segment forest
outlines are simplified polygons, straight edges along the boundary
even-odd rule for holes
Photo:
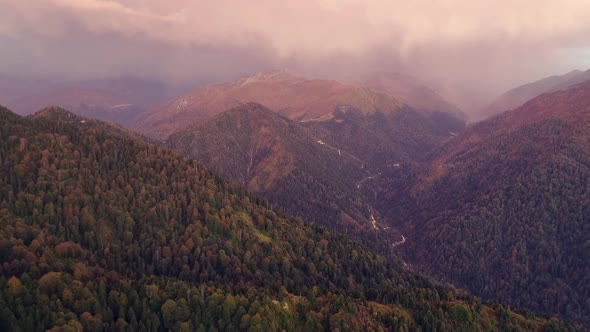
[[[577,321],[588,326],[590,314],[590,243],[587,235],[590,231],[590,143],[588,136],[590,125],[588,112],[548,118],[514,127],[503,122],[510,114],[477,125],[467,130],[460,139],[451,142],[432,155],[430,169],[414,172],[412,183],[406,185],[411,195],[397,195],[398,204],[389,207],[390,214],[407,223],[405,227],[400,225],[412,239],[402,250],[407,259],[413,262],[418,270],[466,289],[485,298],[492,298],[540,313],[556,312],[571,321]]]
[[[252,192],[265,198],[271,206],[308,221],[313,221],[346,234],[380,252],[386,254],[391,251],[391,238],[396,235],[395,230],[376,232],[370,221],[370,213],[377,213],[368,205],[364,196],[357,186],[360,181],[369,176],[368,168],[363,167],[364,162],[346,151],[322,143],[299,123],[280,116],[262,105],[255,103],[247,103],[205,120],[196,122],[185,129],[175,132],[166,140],[165,145],[180,152],[188,158],[198,160],[234,183],[243,185]]]
[[[476,330],[545,331],[570,331],[575,329],[556,318],[538,317],[527,311],[517,312],[502,304],[487,302],[403,268],[403,262],[378,256],[359,243],[323,227],[267,208],[267,202],[228,182],[198,163],[182,157],[179,153],[148,143],[120,128],[95,120],[84,119],[60,109],[47,109],[24,119],[1,107],[0,112],[0,276],[0,329],[8,331],[60,331],[147,330],[151,331],[318,330],[472,331]]]

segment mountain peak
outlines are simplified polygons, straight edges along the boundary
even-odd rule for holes
[[[241,79],[236,82],[236,86],[243,86],[254,83],[265,83],[290,82],[295,83],[300,82],[305,80],[303,77],[290,70],[286,69],[279,70],[274,70],[270,71],[262,72],[247,76]]]
[[[60,107],[50,106],[43,109],[35,113],[32,117],[34,119],[38,119],[45,118],[59,121],[68,122],[77,121],[81,119],[80,117]]]
[[[14,121],[20,119],[20,117],[15,113],[1,105],[0,106],[0,123],[2,123],[5,121]]]
[[[252,110],[254,111],[259,110],[270,111],[267,107],[257,102],[251,101],[252,102],[247,102],[235,107],[229,110],[235,109],[236,110]]]
[[[255,102],[247,102],[234,107],[225,112],[219,114],[218,116],[225,117],[246,116],[256,118],[263,118],[280,116],[267,107],[259,103]]]
[[[578,69],[575,69],[565,74],[564,76],[573,76],[583,73],[583,71]]]

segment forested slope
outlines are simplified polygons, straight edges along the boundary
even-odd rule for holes
[[[451,131],[458,131],[463,129],[464,123],[449,116],[442,116],[435,121],[409,106],[405,105],[394,108],[381,108],[368,113],[350,105],[339,105],[332,114],[332,118],[324,121],[310,121],[302,124],[315,135],[322,140],[355,156],[362,161],[365,167],[373,172],[382,171],[396,164],[413,164],[419,161],[424,161],[424,157],[442,141],[451,137]]]
[[[206,120],[197,122],[186,129],[176,132],[165,142],[168,147],[178,150],[186,156],[204,163],[230,180],[243,185],[251,191],[268,199],[270,203],[306,220],[315,221],[349,234],[368,243],[390,249],[391,235],[386,232],[377,232],[370,221],[371,210],[356,185],[368,175],[360,160],[313,137],[310,132],[295,122],[280,116],[260,104],[249,103],[237,107]]]
[[[433,155],[429,170],[417,176],[417,183],[406,197],[397,202],[389,212],[406,224],[402,227],[410,239],[403,247],[410,261],[422,271],[454,283],[484,297],[495,298],[538,312],[557,312],[571,320],[590,325],[590,154],[590,84],[586,83],[566,90],[539,96],[517,109],[472,127],[449,142]]]
[[[420,326],[427,330],[475,330],[479,329],[566,330],[558,320],[519,315],[500,305],[482,305],[477,299],[432,283],[368,251],[357,243],[318,227],[311,227],[300,220],[277,214],[243,190],[222,180],[197,163],[189,161],[175,152],[148,144],[99,122],[82,119],[58,109],[48,110],[32,118],[21,118],[4,109],[0,109],[0,290],[0,329],[9,331],[146,330],[334,330],[415,330]]]

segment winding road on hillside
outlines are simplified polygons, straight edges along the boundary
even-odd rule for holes
[[[393,242],[393,247],[397,247],[396,246],[404,244],[406,241],[406,237],[402,235],[400,236],[402,236],[402,240],[397,242]]]
[[[363,179],[357,183],[357,189],[360,189],[363,182],[364,182],[368,180],[373,179],[381,175],[382,175],[381,171],[380,173],[370,176],[368,176]]]
[[[330,145],[326,143],[322,140],[317,140],[317,143],[321,145],[334,150],[338,152],[339,155],[346,154],[351,158],[357,161],[361,164],[361,169],[364,168],[364,162],[358,158],[351,154],[347,152]],[[359,181],[356,186],[359,190],[365,181],[373,179],[382,175],[382,171],[380,173],[368,176]],[[372,226],[374,230],[379,230],[379,227],[377,226],[377,222],[372,212],[370,214],[370,221]],[[402,239],[401,241],[395,241],[391,244],[394,248],[405,243],[407,239],[404,235],[401,235]],[[385,226],[382,230],[386,230],[390,227]],[[393,167],[399,167],[399,164],[394,164]],[[405,262],[404,261],[404,265],[407,266]]]
[[[328,148],[335,150],[340,156],[344,154],[345,155],[346,155],[350,158],[360,163],[360,164],[361,169],[364,169],[364,162],[355,156],[348,152],[337,148],[326,143],[322,140],[317,140],[317,143]]]

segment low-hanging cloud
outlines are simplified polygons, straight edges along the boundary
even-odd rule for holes
[[[575,54],[586,54],[590,44],[590,3],[585,0],[512,0],[508,1],[466,0],[425,0],[403,1],[379,0],[322,0],[312,1],[272,0],[245,1],[225,0],[208,1],[158,0],[0,0],[0,43],[5,46],[0,54],[0,72],[16,75],[58,78],[86,78],[115,75],[129,75],[206,82],[232,78],[255,71],[288,66],[309,75],[351,77],[369,71],[399,71],[413,74],[431,82],[464,107],[476,105],[513,84],[584,65]]]

